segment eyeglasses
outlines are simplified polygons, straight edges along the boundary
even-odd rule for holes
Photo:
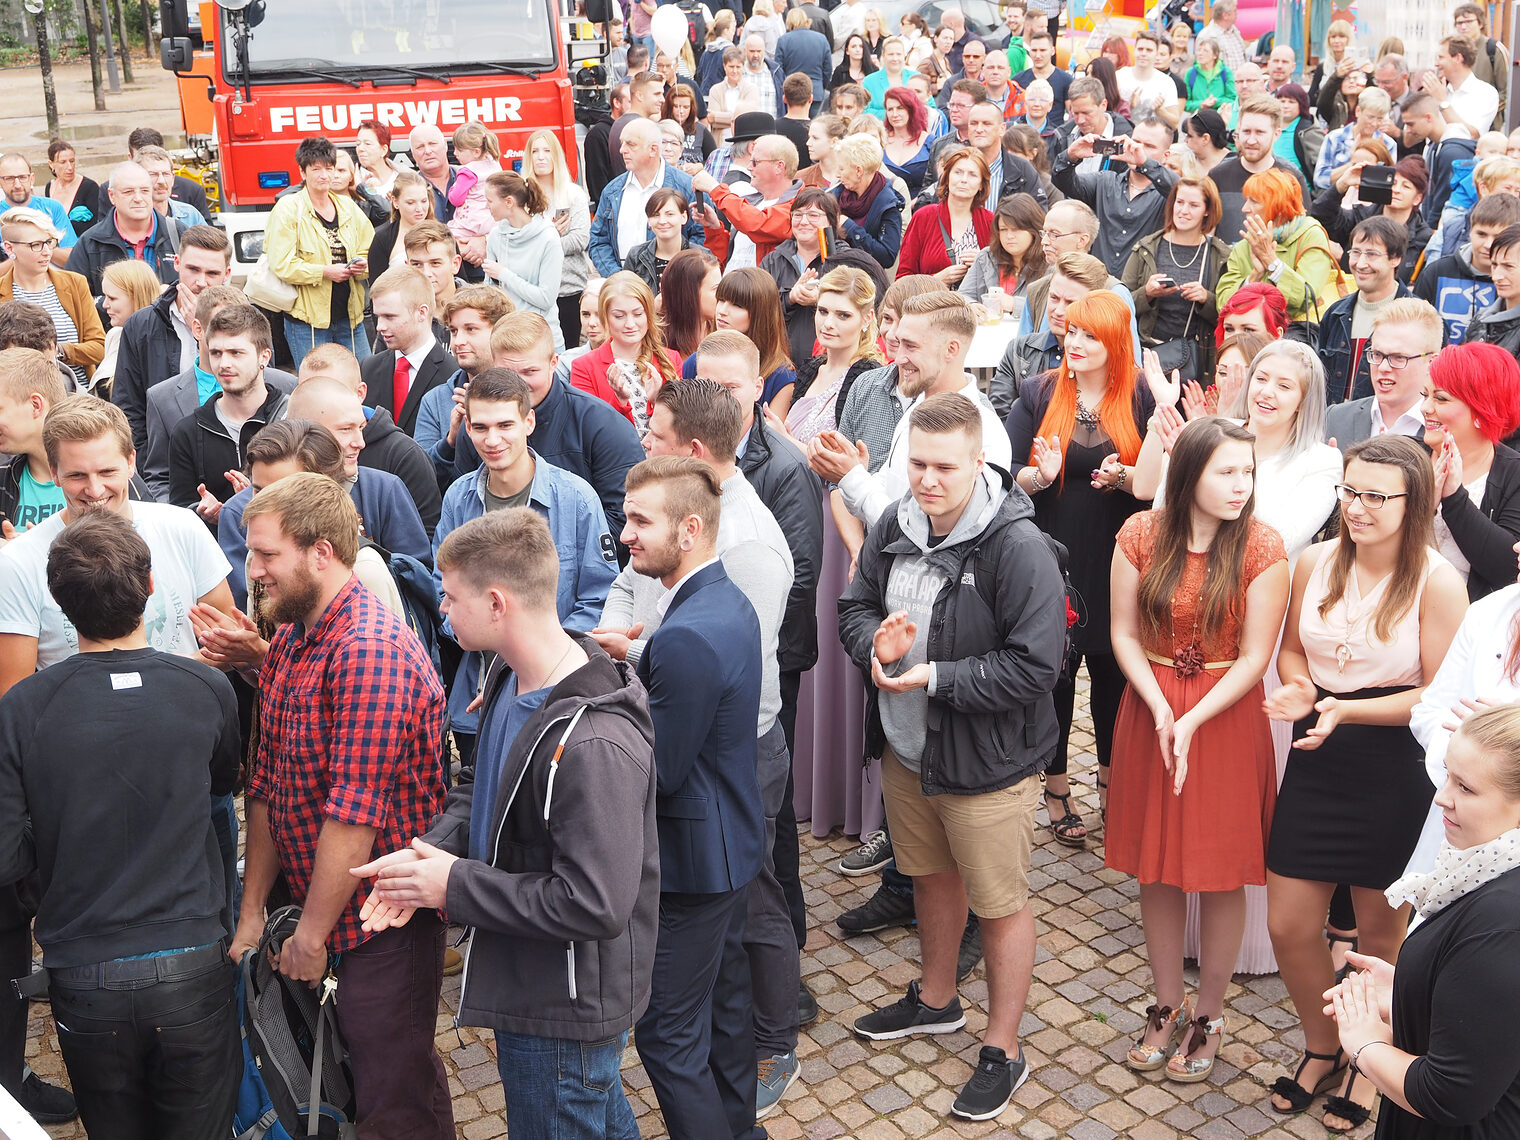
[[[30,172],[26,173],[6,176],[0,176],[0,183],[9,184],[20,184],[29,180],[34,176]]]
[[[53,239],[46,239],[41,241],[21,242],[5,242],[12,250],[26,249],[37,255],[51,252],[59,243]]]
[[[1078,231],[1060,231],[1046,228],[1041,231],[1041,236],[1043,241],[1053,243],[1068,237],[1078,236]]]
[[[1389,367],[1396,371],[1403,370],[1413,360],[1437,355],[1433,352],[1426,352],[1417,354],[1385,353],[1370,347],[1365,354],[1370,366],[1376,368],[1386,362]]]
[[[1335,488],[1338,500],[1343,504],[1348,505],[1355,501],[1360,500],[1363,506],[1370,510],[1380,510],[1389,500],[1408,496],[1407,492],[1391,494],[1373,491],[1360,491],[1344,484],[1338,484]]]
[[[1348,253],[1348,261],[1352,262],[1363,261],[1375,261],[1389,258],[1388,254],[1384,251],[1372,249],[1359,249],[1353,248]]]
[[[805,211],[795,211],[791,216],[794,222],[799,222],[811,226],[822,226],[828,223],[827,215],[819,210]]]

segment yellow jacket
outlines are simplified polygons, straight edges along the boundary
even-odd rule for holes
[[[329,328],[332,284],[323,275],[323,268],[332,263],[327,233],[312,206],[305,188],[276,201],[266,228],[265,251],[272,273],[297,288],[298,296],[288,316],[318,329]],[[374,227],[350,198],[332,195],[338,211],[338,233],[351,259],[367,255],[374,236]],[[357,329],[363,319],[366,274],[351,276],[348,313],[351,326]]]

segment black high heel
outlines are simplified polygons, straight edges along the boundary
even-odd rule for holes
[[[1323,1054],[1305,1050],[1303,1059],[1293,1077],[1278,1077],[1271,1089],[1272,1093],[1289,1101],[1290,1108],[1283,1109],[1274,1102],[1270,1102],[1273,1111],[1283,1115],[1302,1113],[1310,1106],[1315,1096],[1332,1085],[1338,1083],[1346,1068],[1343,1062],[1344,1050],[1338,1047],[1334,1054]],[[1312,1060],[1328,1060],[1332,1062],[1332,1071],[1319,1081],[1313,1090],[1306,1089],[1300,1081],[1306,1067]]]

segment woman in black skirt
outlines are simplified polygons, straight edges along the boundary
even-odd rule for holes
[[[1323,995],[1334,983],[1334,966],[1323,933],[1332,894],[1340,882],[1351,886],[1363,953],[1395,962],[1409,916],[1391,907],[1382,893],[1402,872],[1419,838],[1433,792],[1419,746],[1407,727],[1411,710],[1445,655],[1467,606],[1461,575],[1431,547],[1436,486],[1430,458],[1414,440],[1386,434],[1349,447],[1337,495],[1341,504],[1340,538],[1309,547],[1298,560],[1278,666],[1283,684],[1266,703],[1272,719],[1295,721],[1294,743],[1279,792],[1267,855],[1269,929],[1279,968],[1304,1027],[1305,1055],[1293,1076],[1278,1079],[1271,1104],[1280,1113],[1302,1113],[1318,1091],[1338,1083],[1345,1068],[1333,1021],[1323,1013]],[[1340,1092],[1326,1101],[1324,1123],[1331,1132],[1349,1131],[1367,1119],[1376,1090],[1348,1072]]]

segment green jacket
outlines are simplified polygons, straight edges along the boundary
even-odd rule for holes
[[[1188,90],[1185,111],[1190,114],[1200,109],[1205,99],[1212,95],[1215,99],[1214,110],[1220,110],[1227,104],[1233,105],[1237,99],[1233,75],[1222,63],[1216,63],[1213,73],[1205,73],[1197,63],[1188,69],[1184,82]]]
[[[318,329],[329,328],[332,285],[323,275],[323,268],[333,263],[327,233],[312,206],[305,188],[276,201],[265,230],[265,252],[271,272],[297,289],[297,298],[288,316]],[[338,233],[350,259],[367,256],[374,234],[374,228],[357,204],[347,196],[331,196],[338,209]],[[349,278],[348,314],[351,326],[357,328],[363,320],[365,292],[363,282],[368,273]]]
[[[1284,266],[1276,283],[1286,299],[1289,320],[1318,320],[1323,310],[1340,298],[1340,269],[1329,248],[1329,239],[1322,225],[1313,218],[1300,217],[1286,224],[1284,237],[1277,244],[1277,256]],[[1216,291],[1217,303],[1222,306],[1244,285],[1254,280],[1272,283],[1269,277],[1252,277],[1255,272],[1247,240],[1242,239],[1234,245]]]

